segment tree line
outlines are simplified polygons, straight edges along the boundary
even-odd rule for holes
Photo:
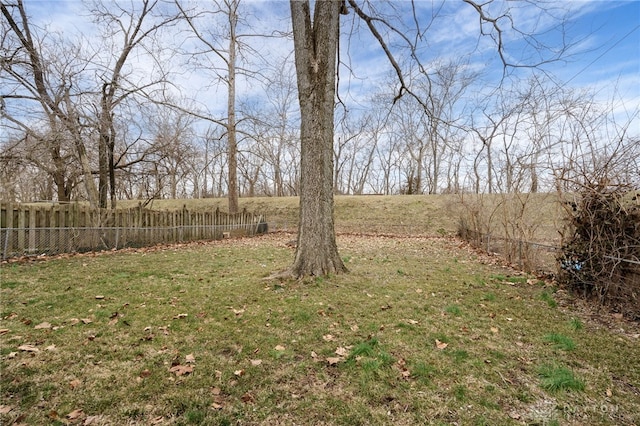
[[[283,196],[300,194],[300,118],[290,25],[269,34],[243,15],[239,0],[216,1],[201,8],[148,0],[138,3],[91,2],[86,5],[86,17],[96,35],[90,40],[51,30],[32,20],[23,1],[2,3],[2,125],[5,130],[0,149],[2,198],[8,201],[56,200],[61,201],[84,200],[101,207],[115,206],[118,199],[189,198],[236,196]],[[511,79],[492,92],[476,92],[483,76],[470,65],[470,57],[430,59],[428,74],[406,70],[413,95],[394,100],[399,82],[393,73],[373,92],[356,102],[337,101],[334,129],[332,186],[335,194],[412,194],[429,193],[546,191],[554,188],[557,177],[567,178],[587,161],[594,166],[613,143],[634,150],[628,170],[638,169],[638,135],[629,127],[639,115],[637,109],[629,111],[621,123],[614,100],[603,105],[594,92],[561,87],[545,74],[531,72],[524,78]],[[215,113],[180,94],[178,66],[189,67],[226,92],[228,109]],[[281,57],[265,57],[255,39],[288,45]],[[252,85],[260,96],[235,93],[236,79]]]

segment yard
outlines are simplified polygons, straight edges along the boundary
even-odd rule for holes
[[[298,281],[276,281],[264,278],[290,264],[294,250],[287,246],[294,234],[282,231],[258,237],[82,255],[66,255],[44,261],[5,264],[2,268],[0,420],[3,424],[156,425],[204,425],[507,424],[631,425],[640,423],[640,327],[616,315],[589,310],[553,284],[522,274],[503,266],[497,258],[482,255],[453,237],[439,236],[338,235],[338,246],[350,272],[344,275]]]

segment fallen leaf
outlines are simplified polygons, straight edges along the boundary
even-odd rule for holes
[[[442,342],[440,340],[436,339],[435,342],[436,348],[440,350],[444,350],[448,345],[448,343]]]
[[[162,423],[164,421],[164,417],[163,416],[159,416],[154,418],[150,421],[151,426],[152,425],[154,425]]]
[[[84,416],[84,413],[82,409],[77,409],[75,410],[74,410],[68,414],[67,414],[66,418],[70,420],[75,420],[80,418]]]
[[[245,374],[245,370],[241,369],[239,370],[235,370],[234,373],[235,376],[240,377],[244,375]]]
[[[355,332],[359,330],[359,326],[356,324],[350,327],[351,331],[354,331]]]
[[[88,318],[84,318],[80,320],[82,321],[81,322],[86,325],[87,324],[89,324],[93,322],[94,321]]]
[[[180,376],[187,375],[193,372],[193,366],[189,365],[175,365],[169,369],[169,371],[174,373],[176,376]]]
[[[343,360],[343,358],[339,357],[327,357],[326,360],[330,366],[338,364],[339,362]]]
[[[245,311],[245,309],[233,309],[232,307],[232,310],[236,316],[241,316]]]
[[[193,354],[187,354],[185,358],[186,363],[195,363],[195,358]]]
[[[179,314],[173,317],[173,319],[182,319],[188,317],[188,314],[184,313],[180,313],[182,314]]]
[[[6,414],[10,412],[10,411],[14,408],[8,405],[0,405],[0,414]]]
[[[6,356],[10,359],[14,358],[16,357],[18,353],[16,352],[11,352]]]
[[[285,351],[286,349],[285,347],[281,345],[277,345],[274,349],[277,351]]]
[[[103,295],[96,295],[95,298],[97,300],[102,300],[106,297]]]
[[[243,395],[242,394],[241,400],[246,403],[253,403],[255,400],[254,396],[249,392],[248,392]]]
[[[261,359],[250,360],[252,366],[257,366],[261,365],[262,361]]]
[[[494,334],[499,332],[499,329],[496,327],[491,327],[490,329],[493,334],[494,332]]]
[[[317,353],[315,351],[311,351],[311,355],[312,359],[317,359],[318,357]]]
[[[151,371],[147,369],[146,369],[142,371],[139,376],[141,378],[146,378],[151,376]]]
[[[118,323],[119,319],[116,317],[114,318],[112,318],[108,323],[109,326],[112,326]]]
[[[612,314],[612,317],[617,320],[619,321],[623,319],[623,314],[621,313],[616,313]]]
[[[335,339],[333,335],[331,334],[326,334],[328,335],[323,335],[323,340],[328,341],[333,341]]]
[[[0,335],[3,335],[11,331],[10,330],[10,329],[3,328],[1,329],[0,330]]]
[[[336,354],[340,356],[346,356],[348,355],[348,351],[346,348],[342,347],[338,347],[335,351],[335,355]]]
[[[22,351],[36,353],[40,351],[39,348],[36,347],[32,345],[26,344],[22,345],[17,348]]]
[[[606,391],[606,395],[607,397],[611,397],[612,396],[612,392],[611,388],[607,388]]]
[[[419,321],[411,319],[409,319],[408,322],[409,324],[414,325],[419,324]]]
[[[51,329],[52,327],[52,325],[48,322],[42,322],[34,327],[34,329]]]
[[[48,346],[45,348],[45,350],[50,351],[54,351],[56,350],[56,346],[57,345],[53,344]]]
[[[223,408],[223,405],[215,402],[214,401],[211,405],[211,407],[217,410],[219,410]]]

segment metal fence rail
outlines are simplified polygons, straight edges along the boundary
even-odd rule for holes
[[[524,239],[514,239],[488,233],[484,233],[468,229],[463,229],[459,231],[460,237],[475,246],[489,253],[495,253],[501,255],[508,261],[516,265],[521,269],[526,271],[553,272],[557,270],[559,264],[557,257],[563,251],[558,242],[528,241]],[[640,265],[640,261],[636,259],[621,258],[616,256],[604,256],[605,258],[631,264]]]

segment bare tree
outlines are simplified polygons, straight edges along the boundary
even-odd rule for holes
[[[142,0],[140,4],[131,3],[131,9],[127,9],[115,2],[104,3],[100,0],[92,5],[91,12],[97,21],[104,26],[104,40],[121,40],[122,43],[105,62],[96,64],[100,69],[97,78],[100,82],[99,101],[96,116],[98,136],[98,175],[99,205],[103,208],[108,206],[107,200],[109,197],[111,207],[115,209],[116,199],[116,181],[115,177],[116,165],[114,154],[117,138],[115,120],[116,108],[131,96],[138,95],[147,96],[149,89],[165,81],[166,77],[162,71],[159,76],[144,83],[131,81],[125,67],[135,50],[145,48],[145,42],[154,43],[152,39],[161,28],[175,23],[179,16],[171,13],[164,17],[159,11],[161,4],[159,0]],[[156,49],[156,68],[160,61],[160,54]],[[116,59],[112,64],[111,57]],[[96,58],[103,55],[95,54]]]
[[[228,179],[228,194],[229,210],[232,214],[238,211],[238,139],[236,99],[236,81],[239,74],[246,77],[256,74],[240,63],[242,51],[250,49],[248,44],[243,42],[244,38],[255,36],[257,34],[246,34],[239,31],[239,25],[242,21],[238,12],[241,4],[241,0],[216,0],[212,2],[213,6],[212,10],[205,10],[187,9],[180,1],[176,0],[177,5],[188,24],[190,31],[205,49],[191,54],[196,62],[202,60],[206,63],[205,67],[211,71],[227,86],[227,116],[224,120],[215,118],[210,114],[200,114],[199,117],[226,127]],[[217,61],[222,61],[223,67],[218,66]],[[219,29],[215,22],[222,23]],[[251,51],[256,56],[260,55],[255,51]],[[218,14],[222,19],[216,20]]]
[[[69,194],[65,186],[65,165],[61,133],[65,133],[72,142],[81,166],[86,194],[91,205],[98,205],[98,192],[92,174],[92,168],[84,140],[85,134],[82,123],[83,118],[72,99],[72,89],[83,66],[76,64],[72,54],[70,59],[63,54],[56,58],[55,52],[48,56],[43,50],[47,44],[32,26],[22,0],[12,3],[0,2],[0,10],[4,18],[3,31],[3,57],[9,60],[2,60],[2,71],[12,78],[10,86],[6,86],[10,93],[2,93],[2,99],[28,104],[37,104],[47,124],[50,137],[40,140],[46,147],[54,166],[53,176],[58,188],[58,199],[68,200]],[[15,115],[11,114],[10,108],[5,108],[3,116],[14,125],[35,139],[39,139],[39,132],[35,131],[19,112]],[[58,69],[64,72],[56,72],[55,65],[58,58],[64,58]]]
[[[333,159],[332,155],[333,139],[336,61],[339,29],[339,13],[348,13],[346,1],[317,1],[312,15],[309,1],[290,0],[293,29],[299,100],[301,109],[301,156],[300,219],[297,250],[291,274],[298,277],[306,275],[322,275],[344,271],[345,267],[339,257],[335,242],[332,187],[333,175]],[[398,79],[398,87],[396,100],[406,94],[411,95],[425,109],[430,108],[412,89],[406,75],[389,46],[403,44],[410,60],[424,73],[428,75],[417,53],[417,44],[424,36],[414,2],[408,3],[415,27],[412,34],[408,34],[378,13],[370,2],[364,3],[369,11],[360,6],[356,0],[348,0],[348,4],[358,17],[363,20],[386,55]],[[509,29],[519,33],[523,39],[533,47],[533,52],[543,52],[548,47],[536,43],[535,34],[518,31],[508,9],[493,12],[486,3],[482,4],[469,0],[463,0],[478,12],[481,34],[490,36],[495,43],[499,55],[505,67],[535,66],[556,59],[565,50],[566,46],[553,51],[551,57],[538,56],[529,60],[527,64],[510,61],[505,53],[507,48],[504,24],[509,25]],[[392,45],[380,29],[395,37]]]
[[[271,182],[271,189],[265,188],[266,194],[278,196],[290,195],[292,187],[297,187],[297,180],[295,172],[299,148],[298,139],[299,120],[298,115],[295,70],[288,55],[281,59],[273,58],[269,68],[262,72],[264,77],[260,82],[266,98],[260,102],[254,102],[249,105],[243,105],[247,118],[243,127],[253,146],[245,148],[265,160],[263,173],[268,175],[267,180]]]
[[[333,154],[334,132],[334,109],[336,82],[336,64],[339,33],[339,17],[345,6],[342,1],[316,1],[312,17],[309,1],[292,0],[290,4],[293,29],[295,58],[301,118],[300,138],[301,142],[300,211],[297,248],[294,261],[288,273],[296,277],[312,275],[319,276],[347,271],[338,253],[335,236],[333,213]]]

